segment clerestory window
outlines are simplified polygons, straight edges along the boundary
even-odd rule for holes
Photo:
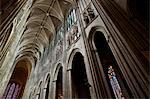
[[[69,31],[72,26],[73,26],[77,19],[76,17],[75,10],[76,9],[72,9],[69,14],[67,20],[67,31]]]

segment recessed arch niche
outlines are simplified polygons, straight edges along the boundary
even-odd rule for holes
[[[48,99],[50,90],[49,91],[50,81],[50,75],[49,73],[46,77],[45,85],[44,90],[44,95],[45,99]]]
[[[56,66],[54,74],[54,88],[55,86],[54,90],[55,96],[52,98],[58,99],[62,99],[63,95],[63,67],[61,63],[58,63]]]
[[[8,99],[6,98],[12,99],[16,99],[20,98],[18,99],[22,98],[26,84],[28,78],[30,74],[31,68],[32,67],[30,62],[26,59],[23,59],[17,62],[13,71],[10,79],[3,95],[3,98],[1,99]]]
[[[73,98],[80,99],[84,99],[82,98],[87,99],[91,99],[90,91],[89,89],[91,86],[88,81],[86,71],[84,59],[83,55],[79,52],[76,52],[74,56],[73,55],[72,65],[71,74],[71,78],[72,94],[72,98],[75,99]]]
[[[97,80],[98,87],[102,94],[102,97],[105,98],[117,98],[132,97],[132,95],[129,87],[128,86],[124,76],[123,75],[114,55],[111,48],[110,49],[109,40],[110,40],[108,35],[107,34],[100,31],[98,30],[104,30],[97,28],[92,28],[89,37],[89,43],[91,52],[94,65],[94,69]],[[101,91],[102,90],[104,91]]]

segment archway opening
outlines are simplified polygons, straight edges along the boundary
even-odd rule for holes
[[[90,93],[89,89],[90,85],[88,82],[86,71],[85,66],[84,59],[82,55],[80,54],[82,53],[77,52],[74,57],[72,63],[72,70],[71,74],[72,78],[72,94],[73,98],[80,99],[91,99]]]
[[[62,87],[63,80],[62,82],[63,78],[62,69],[62,66],[59,70],[56,83],[56,99],[62,99],[63,95],[63,85]]]
[[[40,99],[42,95],[42,82],[41,80],[38,86],[37,94],[36,95],[36,99]]]
[[[49,74],[48,77],[46,88],[45,99],[48,99],[50,90],[49,91],[50,79]]]
[[[8,84],[3,95],[2,99],[20,99],[22,96],[24,92],[25,87],[27,80],[27,79],[29,75],[29,71],[30,73],[29,69],[31,68],[31,64],[27,61],[26,60],[23,60],[19,61],[16,65],[14,70],[12,74]]]
[[[113,98],[117,98],[121,99],[125,97],[125,96],[128,97],[128,96],[132,97],[132,96],[129,90],[129,87],[128,87],[126,82],[121,72],[121,70],[120,70],[115,58],[109,46],[103,33],[99,32],[96,32],[94,35],[93,42],[94,40],[94,44],[96,48],[96,52],[98,53],[97,61],[100,61],[101,64],[103,69],[102,69],[105,76],[104,78],[106,78],[107,83]],[[101,71],[100,69],[99,71]]]

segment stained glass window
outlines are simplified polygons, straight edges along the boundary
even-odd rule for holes
[[[19,94],[19,93],[21,89],[21,85],[20,87],[17,83],[17,85],[14,92],[12,99],[16,99]]]
[[[67,21],[67,31],[68,29],[69,31],[72,26],[76,21],[75,9],[73,9],[68,16]]]
[[[124,99],[124,96],[123,96],[121,88],[116,77],[116,75],[112,66],[109,66],[108,71],[108,75],[112,88],[116,99]]]
[[[15,83],[13,83],[13,85],[12,83],[8,93],[7,98],[7,99],[11,99],[12,96],[15,89]]]
[[[9,83],[2,98],[3,99],[17,99],[18,96],[21,89],[21,86],[19,84],[13,83]]]

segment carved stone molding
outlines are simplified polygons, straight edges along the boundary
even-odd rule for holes
[[[73,26],[71,30],[68,32],[67,39],[67,46],[70,47],[70,46],[78,41],[80,37],[80,33],[78,31],[78,26]]]

